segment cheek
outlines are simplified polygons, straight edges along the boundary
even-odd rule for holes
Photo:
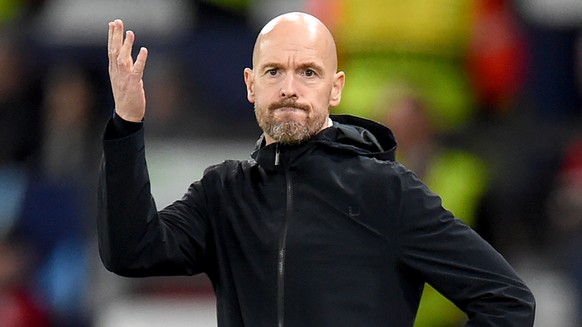
[[[329,90],[323,90],[313,95],[315,96],[312,98],[311,104],[313,111],[322,112],[326,112],[329,110],[331,97],[330,99],[330,94]]]
[[[272,102],[273,101],[269,101],[263,97],[257,96],[255,96],[254,108],[255,114],[258,117],[266,118],[273,114],[270,113],[269,107]]]
[[[254,94],[254,103],[257,104],[262,104],[264,105],[277,100],[277,97],[278,93],[273,91],[272,89],[263,87],[255,87],[253,94]]]
[[[259,113],[265,114],[269,105],[269,102],[266,102],[262,97],[256,96],[255,96],[253,105],[256,112]]]

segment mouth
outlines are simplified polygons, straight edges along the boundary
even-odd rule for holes
[[[305,109],[294,107],[278,107],[280,108],[275,108],[274,111],[292,112],[297,111],[306,111]]]
[[[286,101],[281,101],[274,103],[271,104],[268,108],[273,112],[290,112],[288,113],[297,112],[304,112],[306,113],[310,111],[308,105],[300,103],[294,101],[284,100]]]
[[[297,121],[302,120],[308,117],[308,112],[304,109],[293,107],[278,107],[280,108],[276,108],[271,111],[272,115],[277,119],[284,120],[290,120]]]

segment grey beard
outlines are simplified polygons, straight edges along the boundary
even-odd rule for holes
[[[311,138],[312,136],[307,126],[297,122],[289,121],[285,121],[267,126],[265,132],[270,136],[277,142],[284,144],[297,144],[307,140]]]
[[[301,123],[293,121],[275,121],[275,120],[270,110],[266,109],[264,113],[256,109],[256,103],[254,109],[258,124],[265,134],[269,135],[275,142],[286,144],[297,144],[308,140],[318,133],[318,132],[326,121],[319,122],[315,116],[316,122],[313,117],[308,117],[305,123]],[[320,126],[315,126],[316,123]]]

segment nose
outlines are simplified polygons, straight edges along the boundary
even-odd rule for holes
[[[288,74],[283,81],[280,91],[280,97],[283,98],[297,98],[297,91],[295,78],[293,74]]]

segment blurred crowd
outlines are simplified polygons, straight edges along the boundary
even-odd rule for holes
[[[347,82],[341,105],[331,113],[350,113],[374,119],[392,128],[399,144],[397,156],[443,198],[443,204],[482,235],[529,279],[538,301],[538,326],[549,320],[552,326],[582,326],[582,177],[582,1],[571,0],[317,0],[0,0],[0,327],[92,326],[103,303],[123,294],[164,294],[172,296],[212,293],[207,283],[198,279],[158,278],[142,282],[113,277],[101,268],[95,244],[95,204],[101,133],[114,108],[107,75],[107,22],[119,17],[136,33],[138,46],[146,46],[151,51],[144,79],[147,95],[146,138],[175,143],[196,139],[219,140],[254,139],[260,134],[251,105],[247,103],[242,71],[251,65],[252,46],[260,26],[277,14],[293,10],[308,11],[323,20],[337,39],[341,70],[346,71]],[[416,326],[462,326],[463,315],[434,289],[426,288]],[[536,274],[548,273],[571,289],[572,296],[563,300],[572,306],[572,310],[546,310],[543,292],[536,294]]]

